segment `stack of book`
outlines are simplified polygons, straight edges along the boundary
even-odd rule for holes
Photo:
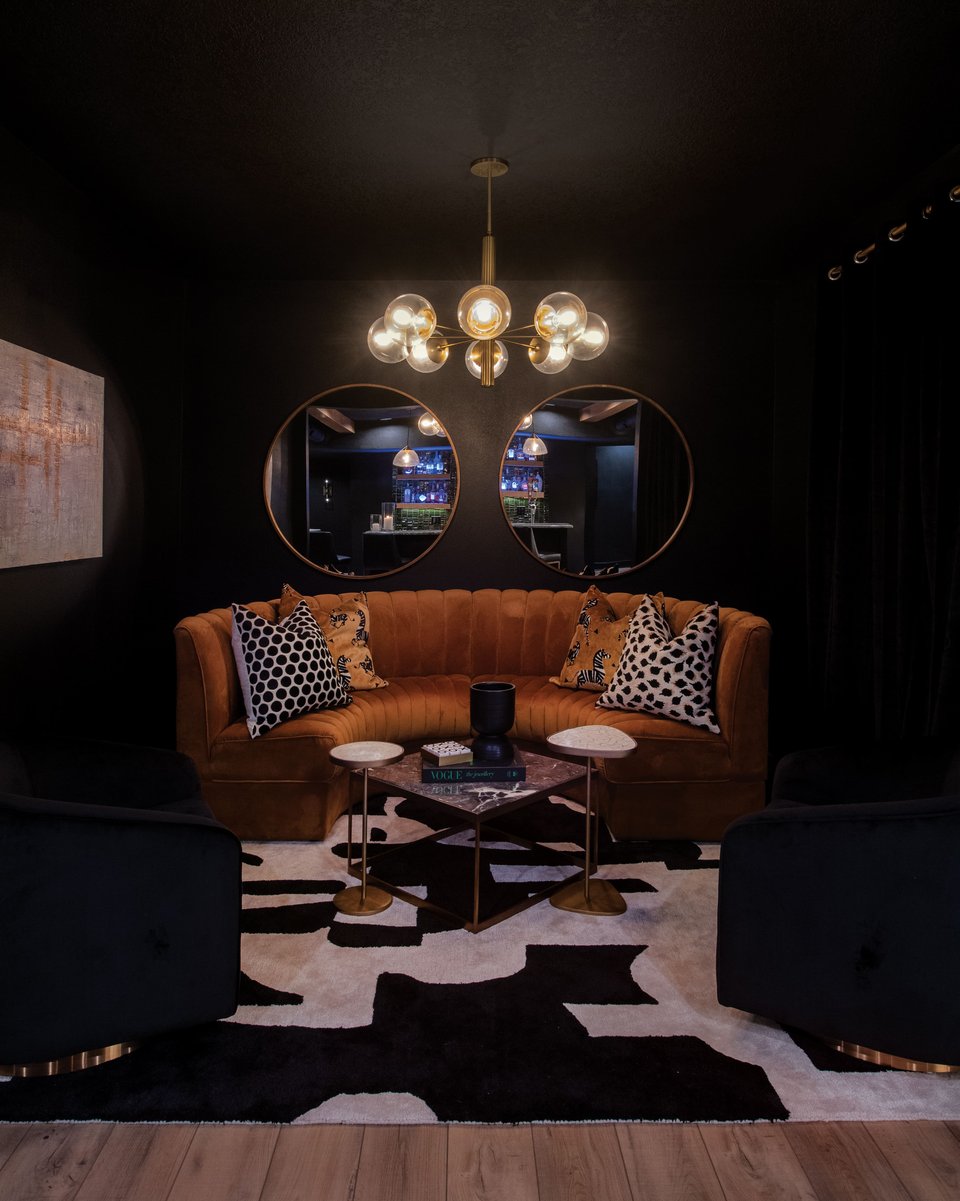
[[[421,749],[421,783],[468,784],[510,782],[523,782],[526,778],[526,766],[520,762],[490,764],[474,759],[470,746],[453,741],[425,745]]]

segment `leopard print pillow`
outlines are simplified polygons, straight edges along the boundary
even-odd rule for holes
[[[369,647],[370,620],[366,592],[341,596],[340,603],[329,609],[323,608],[316,597],[302,595],[286,582],[282,589],[279,604],[279,616],[281,620],[303,600],[321,627],[334,661],[346,687],[353,691],[388,687],[388,682],[377,675]]]
[[[608,597],[593,584],[585,594],[568,651],[559,675],[550,677],[550,682],[561,687],[602,692],[612,680],[616,671],[632,617],[631,612],[619,618]],[[663,597],[661,593],[652,598],[662,613]]]
[[[720,734],[720,728],[711,706],[713,667],[719,620],[719,607],[716,601],[695,614],[680,633],[673,635],[651,598],[645,596],[634,614],[616,672],[607,690],[597,700],[597,707],[648,712],[657,716],[672,718]]]

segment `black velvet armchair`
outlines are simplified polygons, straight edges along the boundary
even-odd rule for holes
[[[955,745],[926,741],[873,747],[817,749],[790,754],[777,765],[767,810],[735,820],[721,842],[717,950],[717,989],[720,1002],[820,1036],[858,1057],[894,1066],[933,1070],[960,1063],[960,1024],[957,1020],[960,971],[960,758]]]
[[[195,766],[187,756],[166,750],[79,739],[0,743],[0,925],[5,979],[0,994],[0,1073],[67,1070],[110,1057],[101,1050],[233,1014],[238,1003],[241,846],[235,835],[213,818],[202,799]]]

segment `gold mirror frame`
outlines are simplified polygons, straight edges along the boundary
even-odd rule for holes
[[[690,512],[694,489],[694,467],[689,443],[674,418],[656,401],[635,389],[608,383],[562,389],[545,399],[531,411],[532,421],[528,426],[525,418],[510,435],[501,458],[499,491],[503,516],[512,534],[531,557],[560,575],[578,579],[607,579],[644,567],[665,552],[678,536]],[[585,409],[594,409],[592,421],[608,420],[635,405],[638,413],[645,404],[666,421],[676,436],[677,444],[674,453],[685,465],[687,474],[686,494],[672,527],[653,550],[638,555],[635,562],[612,569],[588,571],[589,561],[578,571],[562,565],[573,557],[564,548],[568,531],[575,528],[573,523],[525,521],[513,521],[507,504],[518,495],[504,484],[510,465],[508,454],[518,436],[527,438],[535,433],[550,442],[551,432],[543,419],[538,425],[537,414],[566,398],[571,403],[581,401]],[[536,473],[538,466],[542,471],[540,493],[534,491],[535,503],[545,494],[549,505],[549,449],[546,458],[525,460]],[[635,424],[633,467],[633,501],[634,549],[636,549],[637,483],[640,453],[639,437]],[[552,542],[549,535],[555,531],[559,534],[561,525],[567,528]],[[536,532],[539,528],[542,532],[538,543]],[[529,542],[522,535],[528,531]]]
[[[376,383],[345,384],[317,393],[291,413],[272,438],[263,467],[263,502],[271,523],[288,550],[309,566],[336,579],[369,580],[402,572],[430,553],[450,527],[460,499],[460,460],[452,440],[434,411],[408,393]],[[397,476],[392,463],[398,439],[377,428],[389,424],[405,432],[407,446],[447,455],[453,471],[433,478],[446,486],[446,500],[420,503],[395,501],[395,489],[376,502],[377,508],[393,503],[394,537],[390,538],[396,556],[407,537],[416,553],[395,565],[373,570],[357,570],[365,565],[362,548],[371,535],[369,514],[377,512],[371,499],[359,513],[349,510],[341,519],[334,540],[337,560],[344,562],[344,569],[311,558],[311,543],[317,535],[330,533],[313,524],[311,502],[310,440],[311,422],[343,445],[332,449],[335,456],[383,452],[394,481]],[[383,446],[370,445],[351,452],[346,440],[357,435],[357,417],[363,411],[386,413],[359,435],[370,434],[366,441],[374,444],[381,433]],[[428,512],[443,525],[415,530],[400,529],[399,521],[417,510]],[[298,501],[304,505],[297,520],[275,514],[275,501],[286,485],[287,509],[292,511]],[[329,476],[321,480],[315,500],[334,507],[335,487]],[[291,453],[298,437],[295,424],[304,417],[303,458],[297,468]],[[433,418],[441,435],[428,437],[418,430],[417,421],[424,417]],[[291,498],[291,479],[297,495]]]

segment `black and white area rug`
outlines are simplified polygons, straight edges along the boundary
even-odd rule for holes
[[[0,1122],[69,1120],[310,1123],[497,1123],[623,1121],[724,1121],[960,1119],[960,1077],[934,1077],[880,1069],[831,1052],[804,1035],[717,1005],[714,962],[718,846],[692,843],[615,843],[603,835],[600,873],[619,887],[629,907],[618,917],[587,917],[555,908],[545,901],[477,934],[399,899],[377,917],[349,918],[336,911],[332,897],[345,883],[345,817],[326,843],[248,843],[245,867],[242,1004],[234,1018],[156,1040],[114,1064],[58,1078],[0,1081]],[[465,833],[396,857],[397,882],[423,897],[465,910],[472,890],[472,836]],[[502,840],[485,848],[482,881],[484,901],[501,909],[574,868]],[[429,833],[436,819],[429,807],[391,797],[372,802],[372,852]],[[515,831],[573,851],[582,833],[582,810],[557,800],[543,802],[509,818]]]

